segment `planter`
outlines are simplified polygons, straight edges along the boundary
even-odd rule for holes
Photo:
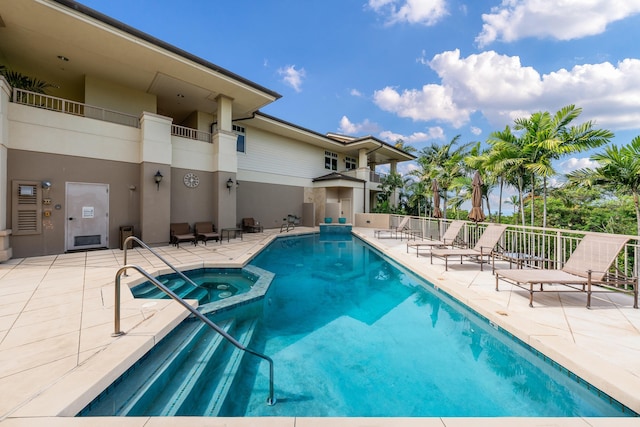
[[[324,223],[328,224],[332,223],[332,218],[330,217],[325,217],[324,219]]]
[[[346,218],[342,217],[340,217],[339,219],[338,217],[338,222],[341,224],[346,224]]]

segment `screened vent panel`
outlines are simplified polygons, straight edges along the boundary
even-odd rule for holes
[[[12,235],[25,235],[40,234],[42,227],[42,196],[39,182],[23,181],[13,181],[12,186]]]

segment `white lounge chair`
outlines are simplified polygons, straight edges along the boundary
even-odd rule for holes
[[[506,229],[508,225],[500,224],[489,224],[473,248],[432,249],[431,254],[431,263],[433,263],[433,257],[441,258],[445,260],[445,270],[448,271],[448,257],[460,257],[460,263],[462,264],[464,258],[470,258],[479,259],[481,272],[483,269],[484,257],[487,257],[487,261],[497,243]]]
[[[389,237],[393,238],[397,238],[398,233],[401,233],[408,229],[408,223],[410,219],[410,216],[405,216],[400,222],[397,226],[386,229],[378,229],[374,230],[374,237],[380,238],[382,233],[389,233]]]
[[[410,248],[415,249],[416,253],[417,258],[421,249],[427,249],[432,250],[435,248],[444,248],[450,246],[454,246],[454,244],[458,238],[458,235],[464,224],[464,221],[454,221],[449,224],[449,226],[443,235],[441,240],[419,241],[407,243],[407,254]]]
[[[592,292],[620,292],[625,290],[616,286],[621,284],[632,285],[634,308],[638,308],[638,278],[627,278],[615,273],[612,278],[608,273],[618,255],[629,239],[624,236],[587,234],[578,245],[567,261],[561,269],[537,269],[495,270],[496,282],[496,292],[501,279],[529,292],[529,306],[533,308],[533,297],[535,292],[585,292],[587,296],[587,308],[590,308]],[[545,288],[544,285],[559,285]],[[599,285],[595,291],[592,285]]]

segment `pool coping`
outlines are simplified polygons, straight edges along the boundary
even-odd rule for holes
[[[632,390],[640,390],[640,382],[636,374],[606,361],[596,355],[585,353],[581,347],[569,342],[550,327],[535,325],[533,329],[530,320],[510,311],[504,316],[505,309],[467,286],[460,286],[461,279],[451,280],[456,274],[445,274],[432,268],[431,272],[418,267],[402,255],[403,242],[381,242],[368,235],[366,230],[354,230],[355,235],[362,238],[383,253],[425,279],[526,343],[548,355],[598,388],[635,410],[640,406],[639,396],[634,396]],[[52,384],[48,384],[41,391],[0,420],[3,425],[94,425],[96,418],[67,418],[81,410],[80,402],[85,394],[104,389],[103,384],[115,375],[113,370],[141,356],[186,316],[184,309],[169,301],[157,305],[152,316],[135,326],[135,332],[128,335],[126,340],[116,340]],[[473,419],[433,418],[365,418],[340,418],[340,425],[456,426],[471,425],[512,425],[514,418]],[[337,419],[294,417],[289,418],[267,418],[217,419],[211,423],[221,422],[229,426],[259,425],[334,426]],[[236,258],[223,261],[185,261],[180,263],[180,269],[202,268],[208,266],[215,268],[241,268],[262,248],[280,235],[270,234]],[[616,426],[631,425],[633,419],[619,418],[516,418],[519,425],[537,425],[557,422],[563,425]],[[152,417],[106,417],[99,420],[101,425],[115,424],[137,426],[186,425],[203,425],[199,417],[165,419]],[[143,311],[142,303],[124,295],[123,302],[131,310]],[[608,375],[594,371],[593,366],[606,367]],[[315,230],[300,230],[305,234]],[[612,384],[611,377],[615,377],[616,384]],[[123,294],[128,290],[125,285]]]

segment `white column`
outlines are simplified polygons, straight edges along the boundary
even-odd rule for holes
[[[10,238],[11,230],[6,228],[7,220],[7,210],[9,207],[7,204],[7,161],[9,141],[8,110],[11,89],[4,77],[0,76],[0,262],[8,260],[12,257],[12,250],[10,246]]]
[[[237,179],[237,135],[232,132],[232,99],[220,94],[217,98],[218,106],[217,115],[218,131],[213,135],[214,153],[214,169],[216,173],[216,184],[217,194],[212,195],[214,205],[215,221],[218,232],[223,228],[236,228],[237,222],[236,214],[237,210],[237,189],[236,185]],[[227,188],[228,179],[232,180],[231,189]]]
[[[171,129],[172,119],[167,117],[145,112],[140,121],[141,131],[140,154],[140,204],[140,215],[141,239],[148,244],[168,243],[169,239],[169,234],[171,207],[171,170],[172,156]],[[159,171],[163,175],[161,183],[157,186],[153,177]]]

